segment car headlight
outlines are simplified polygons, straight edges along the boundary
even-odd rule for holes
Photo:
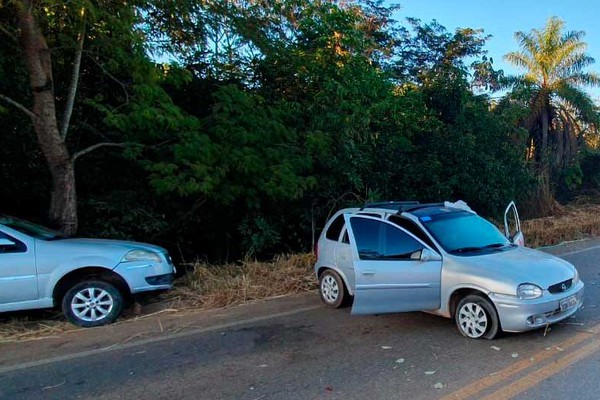
[[[162,261],[161,257],[157,253],[145,250],[131,250],[122,258],[121,262],[147,261],[160,263]]]
[[[578,284],[579,282],[579,274],[576,268],[574,268],[575,273],[573,278],[572,283],[573,286]]]
[[[525,283],[518,286],[517,291],[517,295],[519,299],[535,299],[540,297],[543,295],[543,291],[538,285],[527,283]]]

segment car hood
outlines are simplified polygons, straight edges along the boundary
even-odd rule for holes
[[[517,248],[480,255],[463,257],[451,256],[455,262],[469,269],[471,273],[478,275],[486,280],[505,283],[515,288],[522,283],[533,283],[545,290],[550,286],[575,277],[575,267],[567,261],[540,251],[528,248],[519,247]]]
[[[166,254],[167,250],[159,246],[140,242],[116,240],[83,238],[68,238],[66,239],[60,239],[55,241],[55,243],[59,243],[67,245],[82,246],[88,247],[91,246],[100,246],[103,248],[112,247],[116,249],[119,248],[126,251],[129,250],[142,249]]]

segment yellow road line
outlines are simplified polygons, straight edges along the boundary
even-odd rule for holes
[[[533,371],[527,375],[513,383],[502,388],[487,396],[484,400],[504,400],[509,399],[533,387],[553,375],[554,375],[580,360],[587,357],[600,350],[600,340],[596,339],[593,342],[575,351],[570,353],[554,362],[542,368]]]
[[[545,350],[538,353],[527,359],[522,360],[512,364],[498,372],[480,379],[456,391],[441,398],[440,400],[450,400],[467,399],[516,374],[540,362],[561,352],[559,349],[565,350],[584,341],[594,334],[600,333],[600,323],[591,328],[575,335],[552,347],[551,350]]]

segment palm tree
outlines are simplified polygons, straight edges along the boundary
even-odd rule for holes
[[[600,86],[600,76],[584,70],[594,63],[594,59],[585,53],[587,45],[582,39],[586,33],[582,31],[563,31],[564,22],[556,17],[550,17],[542,30],[534,29],[530,33],[516,32],[515,37],[522,50],[506,54],[504,59],[516,66],[525,70],[524,75],[508,77],[506,85],[514,88],[512,96],[524,98],[531,111],[525,125],[529,131],[528,158],[534,160],[539,186],[534,197],[538,214],[548,214],[554,209],[556,204],[551,186],[554,176],[558,176],[563,169],[571,166],[576,159],[577,149],[577,137],[591,127],[595,127],[598,117],[597,109],[592,99],[581,87],[588,86]]]
[[[589,66],[594,63],[594,59],[585,53],[587,45],[582,39],[586,32],[581,31],[563,32],[564,22],[556,17],[550,17],[542,30],[534,29],[529,33],[516,32],[515,37],[521,47],[521,51],[508,53],[505,58],[509,63],[526,70],[525,75],[509,78],[508,83],[513,87],[527,90],[531,112],[528,123],[531,139],[530,143],[536,161],[547,167],[549,159],[548,154],[548,142],[550,130],[553,123],[560,125],[559,120],[565,121],[564,112],[569,109],[569,120],[593,123],[597,119],[596,109],[590,96],[581,89],[582,86],[600,86],[600,77],[594,73],[583,71]],[[537,126],[539,133],[534,132]]]

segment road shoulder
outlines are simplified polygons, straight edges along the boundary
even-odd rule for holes
[[[178,312],[165,311],[102,327],[72,330],[60,334],[55,337],[47,337],[41,340],[35,341],[5,343],[0,345],[0,370],[9,370],[17,365],[30,366],[42,360],[53,360],[68,359],[79,354],[83,356],[122,349],[163,340],[168,340],[183,336],[217,330],[224,330],[230,327],[272,319],[282,316],[309,311],[319,307],[316,292],[308,292],[294,295],[267,299],[233,307],[209,310]]]

